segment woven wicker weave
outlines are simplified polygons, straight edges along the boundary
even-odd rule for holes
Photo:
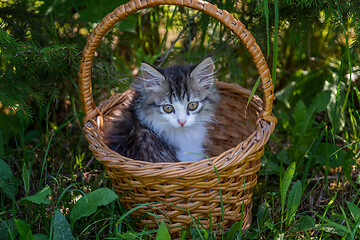
[[[254,38],[245,28],[243,24],[227,12],[219,9],[210,3],[198,0],[133,0],[118,7],[104,18],[91,34],[84,49],[79,72],[79,86],[84,113],[84,132],[90,148],[96,159],[104,165],[122,204],[129,209],[138,204],[145,204],[132,213],[134,218],[140,218],[139,225],[157,229],[159,219],[145,213],[151,212],[164,217],[170,232],[174,234],[181,229],[190,227],[195,217],[204,228],[210,228],[209,217],[211,213],[213,227],[220,225],[226,228],[236,221],[243,219],[243,229],[247,228],[251,220],[252,188],[258,183],[256,174],[260,167],[260,159],[264,152],[264,147],[275,127],[276,119],[272,114],[272,108],[274,93],[269,70],[263,55]],[[261,78],[263,93],[263,101],[255,95],[246,109],[246,103],[250,95],[250,91],[235,84],[217,82],[217,87],[221,96],[221,102],[217,115],[217,124],[211,134],[211,139],[213,143],[211,161],[207,159],[195,162],[153,163],[126,158],[108,148],[104,142],[102,129],[103,121],[103,116],[107,114],[111,108],[128,100],[133,96],[133,90],[129,89],[122,94],[116,94],[96,107],[92,97],[91,74],[91,67],[95,51],[104,36],[114,24],[141,9],[164,4],[180,5],[199,10],[221,22],[243,42],[252,56]],[[214,167],[219,171],[217,177]]]

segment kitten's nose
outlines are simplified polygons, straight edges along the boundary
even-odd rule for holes
[[[178,119],[177,122],[183,127],[186,123],[187,121],[182,119]]]

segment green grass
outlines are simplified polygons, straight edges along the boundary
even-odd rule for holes
[[[253,34],[271,66],[275,89],[274,113],[279,122],[266,147],[253,198],[252,224],[247,231],[242,231],[240,222],[234,224],[221,235],[223,239],[360,239],[360,86],[359,75],[360,4],[356,1],[241,1],[211,1],[240,19]],[[102,17],[119,4],[109,0],[86,1],[80,4],[75,1],[67,0],[60,5],[52,1],[12,1],[1,3],[0,38],[0,239],[170,239],[166,225],[159,223],[158,229],[137,229],[131,213],[142,205],[126,210],[119,202],[104,168],[92,155],[81,130],[82,115],[76,79],[82,49],[85,45],[86,35]],[[209,55],[215,57],[219,80],[240,84],[261,97],[257,71],[246,48],[218,22],[195,11],[180,7],[166,6],[134,14],[115,27],[98,47],[92,72],[95,103],[109,98],[112,93],[124,91],[130,83],[141,61],[167,65],[174,63],[196,62]],[[222,223],[213,222],[211,231],[203,229],[197,218],[191,217],[195,226],[181,235],[181,239],[217,239],[213,232],[222,228]],[[191,18],[196,24],[188,25]]]

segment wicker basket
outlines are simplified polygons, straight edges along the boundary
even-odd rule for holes
[[[89,147],[96,159],[104,165],[122,204],[129,209],[134,207],[138,204],[144,204],[131,214],[135,219],[139,218],[139,225],[157,229],[160,219],[155,218],[153,214],[146,214],[150,212],[162,216],[169,228],[170,233],[175,234],[180,230],[190,227],[195,222],[205,228],[221,226],[228,227],[233,223],[242,219],[243,229],[247,228],[251,221],[252,195],[252,188],[258,183],[256,174],[260,167],[260,159],[264,152],[264,146],[275,128],[276,118],[272,115],[273,87],[268,67],[263,55],[254,38],[245,28],[243,24],[227,12],[219,9],[210,3],[199,0],[133,0],[120,6],[106,16],[96,27],[89,38],[83,52],[79,73],[79,86],[84,114],[84,127],[85,137],[89,143]],[[129,89],[122,94],[116,94],[96,108],[92,97],[91,74],[91,66],[95,51],[104,36],[113,25],[136,11],[146,8],[165,4],[180,5],[199,10],[221,22],[243,42],[252,56],[262,81],[263,101],[255,95],[246,109],[246,103],[250,95],[250,91],[235,84],[217,82],[218,90],[221,96],[221,102],[217,115],[217,120],[220,124],[216,125],[211,134],[211,139],[213,143],[211,161],[207,159],[195,162],[153,163],[126,158],[108,148],[104,142],[102,129],[103,118],[111,108],[132,98],[133,90]]]

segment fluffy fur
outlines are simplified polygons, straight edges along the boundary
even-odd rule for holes
[[[135,98],[118,106],[105,118],[104,133],[107,144],[112,149],[127,157],[139,160],[159,162],[194,161],[203,159],[205,157],[188,153],[206,154],[204,145],[207,139],[208,125],[213,119],[220,99],[214,83],[214,64],[211,58],[207,58],[197,65],[174,66],[169,68],[156,68],[146,63],[141,64],[141,74],[134,82],[132,86],[136,92]]]

